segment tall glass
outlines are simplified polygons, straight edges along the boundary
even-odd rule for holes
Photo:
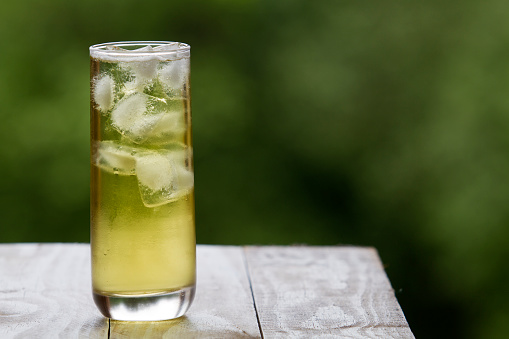
[[[191,130],[190,89],[189,75],[190,45],[173,42],[142,41],[98,44],[90,47],[91,69],[91,238],[93,296],[97,306],[104,316],[118,320],[155,321],[175,318],[183,315],[192,303],[195,291],[195,252],[194,181]]]

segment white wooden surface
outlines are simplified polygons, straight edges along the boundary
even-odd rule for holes
[[[264,338],[414,338],[411,332],[375,250],[371,248],[343,247],[246,247],[246,253],[250,277]]]
[[[89,244],[2,244],[0,248],[0,338],[220,338],[414,338],[401,310],[375,250],[370,248],[344,247],[275,247],[197,246],[198,282],[196,299],[186,315],[178,320],[158,322],[126,322],[110,321],[102,317],[96,309],[91,296]]]
[[[0,245],[0,338],[108,338],[108,320],[101,317],[91,298],[89,245],[41,244]]]

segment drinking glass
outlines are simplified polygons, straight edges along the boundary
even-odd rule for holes
[[[91,125],[91,240],[93,297],[97,306],[105,317],[118,320],[150,321],[172,319],[182,316],[190,306],[195,295],[196,261],[193,158],[192,151],[190,96],[190,46],[186,43],[153,41],[136,41],[98,44],[90,47]]]

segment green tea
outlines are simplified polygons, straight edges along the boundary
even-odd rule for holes
[[[105,296],[133,296],[165,294],[195,285],[195,249],[194,182],[191,131],[189,82],[189,57],[176,54],[170,58],[158,56],[149,45],[146,50],[151,53],[136,58],[110,57],[91,57],[91,222],[92,276],[94,293]]]

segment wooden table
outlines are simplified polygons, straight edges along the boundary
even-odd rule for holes
[[[177,320],[156,322],[123,322],[104,319],[96,309],[91,296],[89,244],[2,244],[0,248],[0,338],[237,338],[414,338],[395,296],[375,249],[358,247],[331,247],[219,246],[199,245],[197,249],[198,281],[196,298],[187,315]]]

